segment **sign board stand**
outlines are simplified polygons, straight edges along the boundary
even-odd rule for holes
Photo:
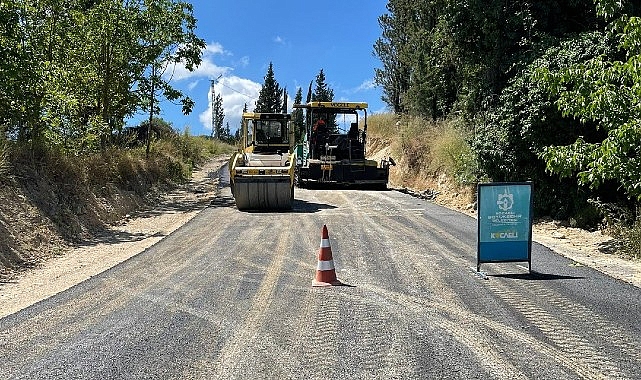
[[[532,220],[532,182],[498,182],[479,184],[477,190],[478,214],[478,229],[477,272],[480,272],[480,263],[513,262],[528,262],[528,268],[531,273]]]

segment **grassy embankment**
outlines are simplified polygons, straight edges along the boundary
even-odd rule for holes
[[[416,191],[430,194],[436,201],[459,207],[470,207],[474,201],[478,170],[473,152],[466,141],[466,136],[454,121],[439,122],[430,122],[414,117],[398,117],[392,114],[376,114],[368,117],[368,150],[377,157],[387,155],[393,158],[397,165],[390,170],[390,185],[396,188],[407,188]]]
[[[235,148],[228,145],[202,137],[185,134],[153,142],[147,158],[144,146],[132,148],[110,148],[104,151],[85,155],[70,155],[51,149],[42,150],[35,154],[33,149],[5,142],[0,145],[0,244],[0,280],[24,268],[37,265],[47,258],[63,252],[69,245],[95,237],[106,226],[137,210],[153,205],[161,193],[187,181],[191,177],[192,170],[215,155],[228,154]]]

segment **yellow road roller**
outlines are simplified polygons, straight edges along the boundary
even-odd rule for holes
[[[230,159],[229,164],[231,190],[239,210],[287,210],[292,208],[294,193],[295,153],[293,149],[293,128],[290,128],[291,114],[285,113],[261,113],[245,112],[242,116],[242,128],[240,148]]]

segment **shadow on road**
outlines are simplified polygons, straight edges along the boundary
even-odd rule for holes
[[[164,237],[165,234],[158,232],[152,235],[141,233],[133,233],[106,228],[103,230],[94,232],[91,237],[86,238],[76,242],[73,246],[78,248],[85,247],[96,246],[100,244],[115,244],[140,241],[150,237]]]
[[[506,274],[487,274],[488,277],[507,278],[521,280],[540,281],[561,280],[565,280],[569,279],[573,280],[584,279],[584,277],[576,276],[560,275],[544,273],[533,271],[530,273]]]
[[[338,207],[332,205],[320,203],[310,202],[304,200],[294,199],[293,207],[291,212],[298,213],[313,213],[328,209],[334,209]]]
[[[264,210],[256,209],[258,210],[243,210],[243,212],[254,214],[279,213],[315,213],[327,209],[334,209],[338,207],[326,204],[310,202],[304,200],[294,199],[291,210],[274,210],[270,209]],[[210,204],[210,207],[224,207],[235,208],[236,204],[234,198],[231,196],[218,196],[213,199]]]

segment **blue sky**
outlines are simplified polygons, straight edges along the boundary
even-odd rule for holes
[[[175,129],[182,130],[188,127],[192,135],[209,135],[211,131],[211,80],[220,77],[215,87],[216,93],[222,94],[224,110],[232,131],[238,127],[244,102],[252,111],[269,64],[273,63],[276,81],[290,93],[290,105],[298,87],[302,87],[304,99],[309,85],[322,68],[326,76],[326,81],[333,90],[335,100],[369,102],[369,113],[385,112],[386,106],[381,100],[381,90],[373,85],[374,67],[380,67],[380,61],[373,54],[373,44],[381,34],[377,18],[386,12],[386,0],[351,0],[315,2],[286,0],[275,1],[235,0],[220,1],[193,0],[194,14],[198,21],[197,34],[208,44],[201,65],[193,72],[188,72],[180,67],[173,69],[172,85],[183,91],[195,101],[195,108],[189,116],[183,116],[180,106],[163,102],[160,116],[171,123]],[[145,116],[136,116],[128,124],[138,124]]]

